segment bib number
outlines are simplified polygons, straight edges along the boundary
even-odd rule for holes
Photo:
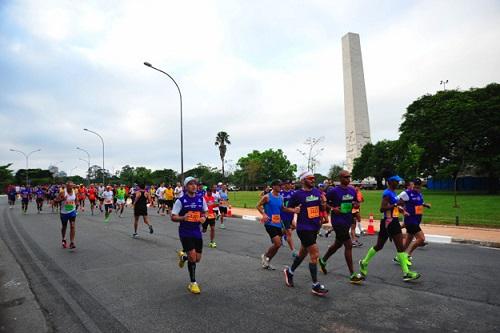
[[[423,215],[423,206],[421,205],[417,205],[419,206],[415,206],[415,215]]]
[[[65,205],[64,206],[65,211],[71,211],[75,209],[75,205],[74,201],[67,201]]]
[[[350,203],[341,203],[340,210],[341,213],[343,214],[347,214],[352,212],[352,203],[348,202]]]
[[[201,212],[197,211],[189,211],[186,215],[186,221],[189,222],[200,222],[201,216]]]
[[[273,214],[271,218],[271,222],[275,224],[279,223],[281,222],[281,218],[279,214]]]
[[[307,207],[307,210],[308,218],[312,219],[313,218],[318,218],[319,216],[319,206],[313,206],[311,207]]]

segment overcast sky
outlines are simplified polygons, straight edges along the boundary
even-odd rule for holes
[[[146,60],[170,73],[180,85],[184,101],[184,157],[186,170],[199,163],[220,167],[218,150],[214,143],[215,134],[222,129],[229,133],[231,141],[226,158],[233,164],[253,149],[281,148],[291,160],[302,168],[306,163],[297,151],[308,137],[325,137],[318,171],[326,173],[331,164],[345,161],[344,119],[341,38],[347,32],[360,33],[366,82],[372,141],[397,138],[401,117],[409,103],[420,96],[440,89],[439,80],[449,79],[448,87],[466,89],[500,81],[500,1],[352,1],[151,1],[127,0],[105,1],[0,0],[0,160],[0,164],[13,163],[13,169],[24,168],[25,162],[21,155],[8,151],[12,148],[28,151],[41,148],[31,159],[30,167],[47,168],[49,164],[63,160],[59,165],[63,171],[84,175],[86,164],[78,159],[85,156],[76,146],[90,150],[92,164],[101,164],[101,143],[97,137],[81,130],[86,127],[102,134],[106,145],[106,168],[113,171],[125,165],[180,169],[179,99],[176,88],[167,77],[142,65]]]

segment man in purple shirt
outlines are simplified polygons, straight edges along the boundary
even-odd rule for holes
[[[326,263],[329,257],[335,253],[340,247],[344,246],[345,250],[345,258],[350,274],[350,282],[356,284],[360,284],[363,280],[361,275],[353,271],[352,252],[352,242],[350,236],[350,230],[352,222],[352,209],[360,207],[357,198],[356,191],[353,187],[349,185],[351,176],[348,171],[342,170],[339,175],[340,179],[340,185],[329,189],[326,196],[328,209],[329,207],[331,211],[331,215],[332,227],[336,234],[335,241],[328,249],[323,258],[319,259],[320,268],[324,274],[327,274]]]
[[[295,191],[290,199],[288,206],[290,208],[295,208],[294,212],[298,214],[296,231],[301,243],[301,247],[298,255],[294,260],[292,266],[284,269],[285,281],[286,285],[290,287],[294,287],[293,279],[294,271],[301,263],[308,254],[310,258],[309,268],[313,284],[312,287],[312,293],[319,296],[325,296],[329,291],[317,281],[317,264],[319,256],[319,249],[316,243],[317,233],[321,226],[320,219],[320,210],[324,210],[326,206],[326,198],[319,190],[314,187],[315,177],[311,172],[307,171],[302,173],[299,177],[303,185],[302,189]]]

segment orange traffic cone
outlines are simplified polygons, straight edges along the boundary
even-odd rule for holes
[[[225,216],[230,217],[232,217],[232,212],[231,208],[233,207],[229,206],[228,208],[227,215]]]
[[[371,213],[370,213],[368,229],[367,230],[367,234],[370,235],[375,235],[374,224],[373,214]]]

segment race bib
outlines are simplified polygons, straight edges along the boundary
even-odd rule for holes
[[[201,212],[197,211],[189,211],[186,215],[186,221],[189,222],[200,222],[201,216]]]
[[[421,205],[417,205],[419,206],[415,206],[415,215],[423,215],[423,206]]]
[[[310,218],[310,219],[319,217],[319,206],[314,206],[310,207],[307,207],[307,210],[308,218]]]
[[[397,206],[393,208],[392,217],[399,217],[399,209]]]
[[[279,214],[273,214],[271,218],[272,223],[279,223],[281,222],[281,218]]]
[[[71,211],[75,209],[75,202],[73,201],[66,201],[66,204],[64,206],[65,211]]]
[[[347,203],[342,203],[341,202],[340,211],[342,214],[347,214],[352,212],[352,206],[353,206],[351,202]]]

